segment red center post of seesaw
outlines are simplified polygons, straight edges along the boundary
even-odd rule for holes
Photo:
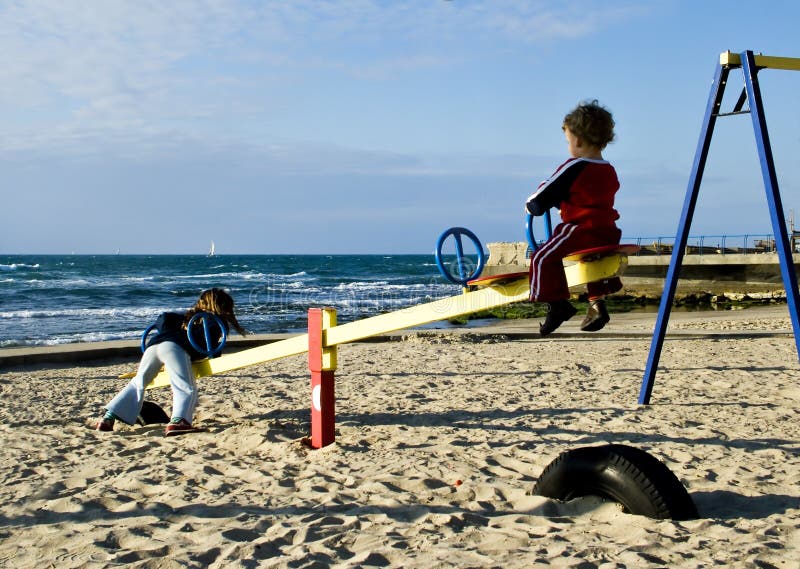
[[[335,439],[335,380],[334,375],[337,363],[337,346],[324,347],[327,341],[326,330],[336,325],[336,310],[329,308],[309,308],[308,313],[308,363],[311,376],[311,436],[308,442],[312,448],[318,449],[333,443]]]

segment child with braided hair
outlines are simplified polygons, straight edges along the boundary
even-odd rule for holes
[[[128,424],[134,424],[142,408],[146,388],[164,366],[169,375],[172,392],[172,420],[167,424],[165,434],[171,436],[197,431],[192,422],[198,398],[198,394],[191,362],[207,357],[192,346],[188,336],[192,331],[188,330],[188,324],[194,315],[200,312],[207,312],[218,316],[226,332],[232,327],[242,335],[246,334],[236,319],[233,298],[221,288],[212,288],[202,292],[194,306],[185,313],[166,312],[161,314],[156,322],[157,334],[148,341],[135,376],[107,405],[105,415],[96,425],[97,431],[113,431],[116,419]],[[212,324],[210,334],[213,342],[218,346],[222,333],[217,324]]]

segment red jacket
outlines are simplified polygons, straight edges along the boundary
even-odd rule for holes
[[[619,214],[614,208],[614,196],[619,188],[619,182],[614,167],[607,161],[582,158],[571,158],[565,162],[546,180],[541,183],[534,194],[529,197],[526,203],[527,210],[534,215],[542,215],[553,206],[559,208],[562,221],[588,227],[603,227],[614,226]]]

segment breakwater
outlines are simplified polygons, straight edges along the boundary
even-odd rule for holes
[[[744,254],[714,253],[695,254],[690,252],[684,256],[679,274],[678,291],[685,294],[703,292],[715,295],[780,295],[785,292],[777,252]],[[671,257],[670,251],[666,248],[663,253],[643,250],[643,254],[628,257],[628,266],[623,278],[625,294],[661,295]],[[489,257],[483,274],[488,275],[523,271],[527,269],[529,263],[526,254],[528,248],[526,243],[488,243]],[[795,271],[800,277],[800,254],[794,254]]]

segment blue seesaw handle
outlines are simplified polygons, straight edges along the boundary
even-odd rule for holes
[[[187,336],[192,347],[200,353],[205,355],[209,358],[213,357],[221,352],[227,340],[227,332],[223,322],[217,315],[207,312],[199,312],[190,319],[187,325]],[[202,321],[205,344],[205,349],[199,346],[192,334],[193,324],[199,319]],[[219,345],[212,349],[213,342],[209,322],[214,320],[222,334]]]
[[[156,324],[152,324],[144,331],[141,337],[141,350],[143,354],[147,347],[146,345],[148,336],[153,330],[158,330]]]
[[[526,234],[528,243],[532,251],[536,251],[539,247],[539,246],[534,235],[533,224],[533,220],[534,216],[532,214],[528,214],[526,218]],[[552,234],[552,226],[550,210],[547,210],[543,216],[545,227],[545,240],[549,239]]]
[[[466,285],[467,282],[477,277],[483,269],[486,260],[482,245],[475,234],[471,231],[462,227],[454,227],[444,231],[438,239],[435,251],[435,258],[437,266],[441,274],[449,281],[455,284]],[[445,242],[449,236],[454,236],[456,249],[456,258],[458,270],[458,276],[453,275],[447,268],[444,263],[442,250]],[[462,241],[461,239],[462,235],[471,240],[477,251],[478,257],[478,263],[474,270],[470,273],[467,272]]]

